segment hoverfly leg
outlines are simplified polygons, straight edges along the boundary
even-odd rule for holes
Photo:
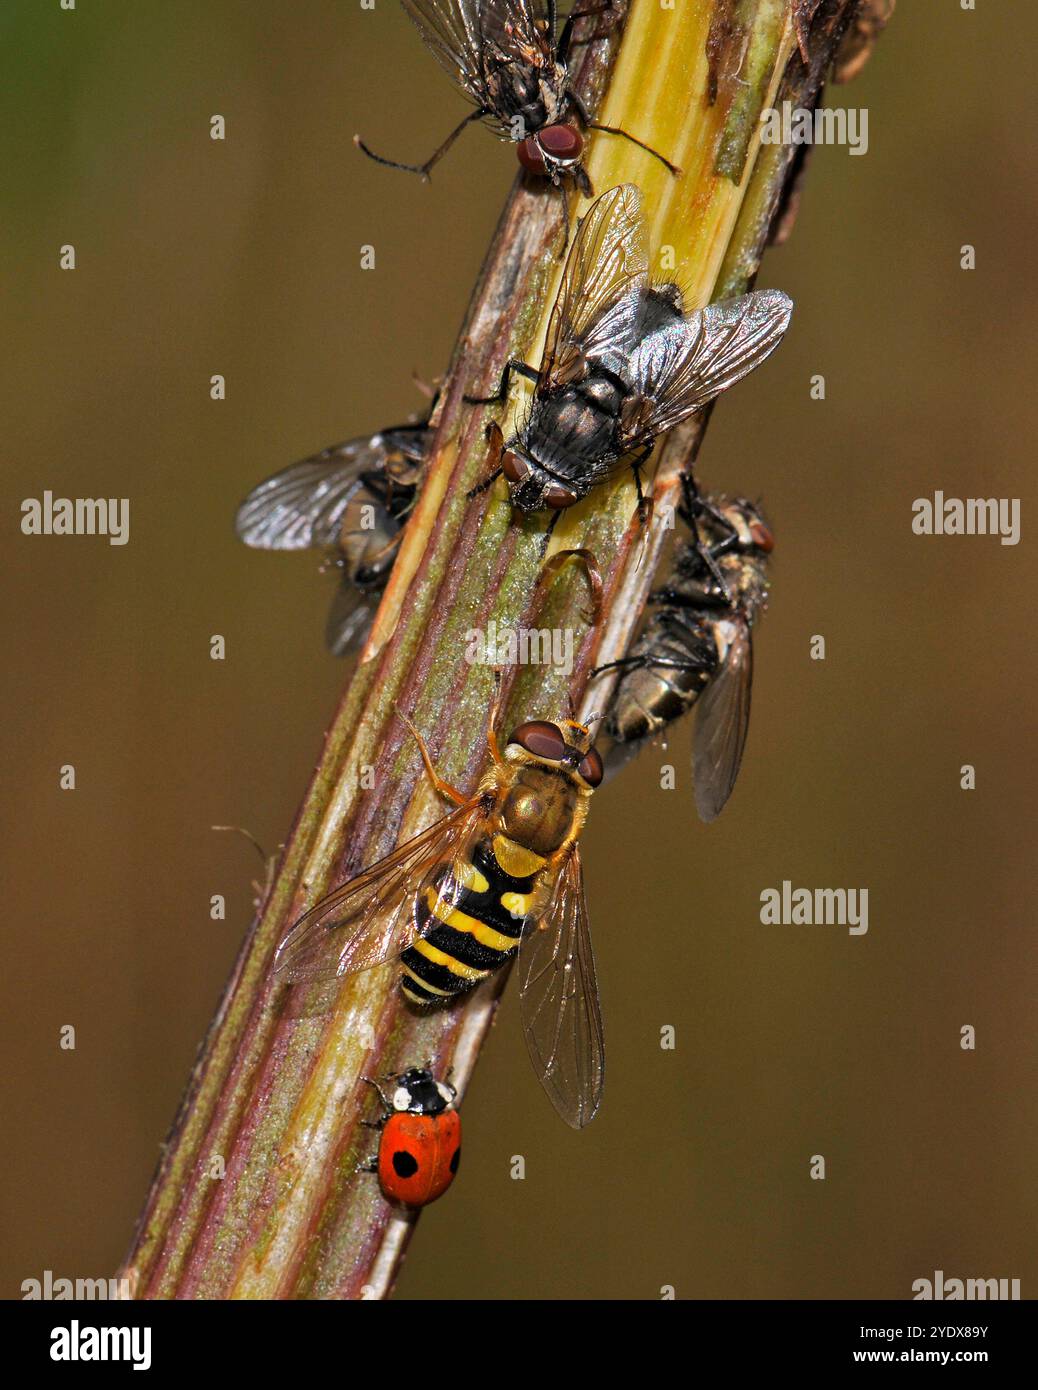
[[[493,670],[494,692],[488,715],[486,739],[491,757],[496,766],[501,766],[504,762],[496,732],[502,700],[502,684],[500,667],[495,666]]]
[[[500,403],[507,398],[509,381],[513,371],[526,378],[536,382],[539,378],[539,370],[519,359],[509,359],[504,368],[497,390],[492,394],[485,396],[464,395],[462,400],[471,405]]]
[[[367,157],[380,164],[406,172],[417,174],[423,181],[428,182],[431,169],[447,152],[462,132],[472,121],[481,119],[489,113],[483,108],[478,108],[464,118],[445,140],[423,164],[415,165],[394,161],[376,154],[363,142],[359,135],[354,135],[354,143]]]
[[[469,798],[452,785],[440,777],[433,763],[424,739],[411,720],[399,708],[395,707],[396,714],[411,732],[417,743],[427,773],[433,786],[438,793],[458,805],[464,804]]]
[[[490,446],[487,457],[488,471],[482,480],[467,492],[467,498],[471,499],[489,489],[503,471],[500,462],[504,445],[503,434],[496,422],[491,422],[486,428],[486,437]]]

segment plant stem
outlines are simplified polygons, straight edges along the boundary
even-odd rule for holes
[[[464,404],[463,395],[493,389],[509,356],[537,363],[558,279],[561,199],[548,188],[518,184],[505,209],[459,340],[437,411],[436,445],[373,631],[333,722],[265,904],[244,945],[167,1144],[123,1274],[139,1298],[356,1298],[388,1293],[416,1216],[389,1209],[372,1178],[354,1174],[371,1145],[360,1123],[372,1106],[361,1079],[429,1060],[463,1092],[504,984],[504,971],[454,1007],[418,1015],[401,1000],[394,964],[345,978],[332,1013],[314,1017],[287,1012],[267,973],[274,948],[296,918],[322,894],[424,827],[444,811],[423,775],[416,747],[394,707],[406,712],[427,739],[443,777],[472,789],[486,761],[485,723],[492,692],[491,668],[465,660],[469,629],[545,627],[574,631],[576,660],[568,676],[551,666],[527,666],[505,675],[504,723],[557,716],[581,702],[592,666],[622,654],[639,620],[667,530],[656,524],[643,544],[635,521],[634,488],[626,475],[565,514],[551,551],[582,546],[595,554],[606,586],[601,624],[589,627],[587,582],[579,564],[565,565],[545,600],[538,587],[544,519],[516,520],[498,488],[469,501],[484,466],[486,412]],[[710,0],[685,0],[666,10],[655,0],[635,0],[625,23],[584,47],[577,86],[602,123],[626,129],[682,167],[676,179],[650,154],[614,135],[595,135],[587,168],[597,193],[626,180],[640,185],[661,278],[678,278],[691,307],[751,283],[789,177],[793,150],[757,144],[756,112],[783,96],[810,106],[855,0],[827,0],[814,20],[806,69],[799,55],[787,0],[739,0],[744,57],[718,74],[713,104],[707,42],[715,12]],[[657,518],[673,499],[677,472],[699,448],[706,415],[673,433],[658,452]],[[600,707],[609,689],[598,681],[591,702]],[[741,95],[752,78],[752,102]]]

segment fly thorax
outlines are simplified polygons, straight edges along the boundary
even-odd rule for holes
[[[497,108],[506,118],[512,139],[518,141],[535,134],[553,119],[548,106],[553,97],[545,82],[536,71],[523,64],[509,64],[500,66],[492,76],[488,86]]]
[[[717,648],[718,660],[719,665],[723,665],[730,647],[738,632],[738,625],[732,620],[724,619],[713,624],[714,639]]]
[[[549,856],[559,849],[571,832],[575,813],[577,793],[570,781],[557,773],[531,765],[520,770],[500,809],[501,826],[505,834],[520,845],[538,855]]]

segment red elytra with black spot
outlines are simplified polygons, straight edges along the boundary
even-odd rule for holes
[[[439,1198],[452,1183],[460,1161],[461,1123],[457,1111],[450,1110],[437,1115],[426,1115],[403,1112],[391,1115],[382,1129],[378,1155],[378,1175],[385,1196],[410,1206],[423,1206]]]

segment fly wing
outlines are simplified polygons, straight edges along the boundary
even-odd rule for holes
[[[595,201],[581,223],[569,252],[548,329],[538,388],[541,393],[583,374],[582,359],[600,357],[612,351],[627,355],[634,345],[634,331],[640,307],[640,291],[648,282],[648,256],[646,232],[639,190],[632,184],[616,186]]]
[[[555,55],[555,41],[549,27],[549,8],[547,0],[475,0],[475,7],[478,11],[480,31],[485,46],[492,45],[497,51],[497,55],[507,61],[522,63],[532,67],[540,67],[553,60]]]
[[[405,950],[419,934],[414,900],[422,888],[433,888],[439,901],[448,902],[457,891],[457,880],[449,869],[477,834],[482,821],[482,799],[476,796],[319,901],[295,923],[277,949],[272,968],[275,975],[287,981],[308,984],[328,984],[348,974],[381,964]]]
[[[749,726],[753,669],[752,637],[749,625],[744,617],[739,617],[721,669],[699,698],[693,746],[693,770],[696,805],[701,819],[707,823],[715,820],[729,799],[739,772]]]
[[[381,592],[374,593],[360,589],[344,574],[338,585],[329,610],[325,628],[325,643],[330,653],[337,657],[345,656],[362,642],[370,627]]]
[[[292,550],[336,545],[343,517],[366,472],[379,470],[384,466],[387,450],[383,436],[376,435],[341,443],[294,464],[264,480],[248,494],[236,513],[236,534],[249,546],[265,549]]]
[[[764,290],[714,303],[649,335],[638,345],[631,358],[630,379],[644,403],[623,442],[628,450],[676,425],[763,363],[781,340],[789,324],[793,302],[781,291]]]
[[[489,106],[481,13],[487,6],[484,0],[402,0],[404,9],[418,29],[425,43],[464,95],[477,107]],[[493,8],[503,8],[499,3]]]
[[[533,1066],[556,1111],[571,1127],[582,1128],[592,1120],[600,1105],[604,1083],[604,1040],[579,853],[574,849],[557,876],[549,904],[539,924],[524,935],[519,948],[520,999],[525,1038]]]

